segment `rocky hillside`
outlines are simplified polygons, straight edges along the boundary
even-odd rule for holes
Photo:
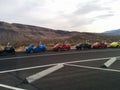
[[[18,24],[12,23],[12,24],[4,22],[0,22],[0,41],[4,42],[9,41],[25,41],[25,40],[29,41],[29,40],[33,41],[36,40],[34,41],[39,40],[43,40],[48,39],[46,40],[51,39],[64,39],[68,38],[73,35],[74,35],[73,33],[59,30],[54,31],[56,30],[40,27],[32,26],[28,25]]]
[[[88,33],[72,32],[60,30],[57,30],[41,27],[29,25],[20,24],[14,23],[0,22],[0,43],[4,43],[9,41],[10,42],[25,42],[30,41],[32,42],[44,40],[44,41],[51,40],[64,40],[79,41],[89,40],[94,41],[105,40],[109,41],[113,40],[120,39],[119,37],[112,36],[100,34],[94,33]]]

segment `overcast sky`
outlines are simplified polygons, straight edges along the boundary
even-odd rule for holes
[[[11,23],[18,23],[34,25],[42,27],[45,27],[55,29],[72,31],[89,32],[102,32],[107,30],[118,29],[120,28],[120,0],[0,0],[0,21],[3,21]]]

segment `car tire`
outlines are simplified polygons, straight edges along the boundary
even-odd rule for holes
[[[59,52],[62,50],[59,48],[58,51]]]
[[[15,55],[15,51],[14,52],[13,50],[12,55]]]
[[[119,48],[119,45],[115,46],[118,48]]]

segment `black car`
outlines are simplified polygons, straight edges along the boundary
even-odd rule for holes
[[[85,43],[80,43],[82,44],[77,44],[76,47],[77,50],[82,50],[87,49],[91,49],[91,44]]]
[[[15,53],[15,49],[12,47],[5,47],[4,50],[0,51],[0,55],[2,56],[5,55],[10,55],[8,54],[14,55]]]

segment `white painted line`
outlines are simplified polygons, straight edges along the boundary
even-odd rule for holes
[[[10,70],[0,71],[0,74],[12,72],[20,71],[27,70],[40,68],[45,67],[53,66],[54,65],[61,64],[61,63],[53,63],[55,64],[50,64],[37,66],[29,67],[24,68],[14,69]],[[107,57],[105,58],[100,58],[94,59],[80,60],[73,61],[67,62],[62,62],[63,65],[64,64],[77,63],[82,62],[95,61],[99,61],[112,58],[113,57]],[[118,55],[118,57],[119,57],[119,56]]]
[[[2,84],[0,84],[0,88],[1,87],[13,90],[26,90],[28,89],[23,89],[11,86]]]
[[[50,56],[61,55],[74,54],[87,53],[88,53],[92,52],[90,53],[95,52],[101,52],[114,51],[120,51],[120,49],[116,50],[117,49],[113,50],[108,50],[104,49],[106,50],[96,50],[90,51],[86,51],[78,52],[80,51],[74,52],[60,53],[50,54],[36,55],[27,56],[15,57],[5,58],[1,58],[0,60],[7,60],[16,59],[29,58],[39,57],[46,56]],[[117,55],[116,57],[118,57]]]
[[[118,59],[116,57],[112,57],[114,58],[110,58],[107,62],[104,63],[104,67],[108,68],[109,67]]]
[[[120,70],[110,69],[101,68],[88,66],[79,65],[69,64],[63,64],[69,66],[82,68],[91,69],[97,70],[108,71],[115,72],[119,72],[120,74]]]
[[[63,62],[68,64],[72,63],[76,63],[85,62],[95,61],[99,61],[111,58],[109,57],[105,58],[101,58],[93,59],[81,60],[73,61],[67,62]]]
[[[10,70],[0,71],[0,74],[12,72],[20,71],[27,70],[40,68],[52,66],[57,64],[49,64],[47,65],[43,65],[30,67],[22,68],[18,69],[14,69]]]
[[[27,82],[30,83],[31,83],[35,81],[44,77],[51,73],[52,73],[62,68],[63,67],[65,66],[63,64],[59,64],[55,66],[54,66],[43,71],[37,73],[26,78]]]

